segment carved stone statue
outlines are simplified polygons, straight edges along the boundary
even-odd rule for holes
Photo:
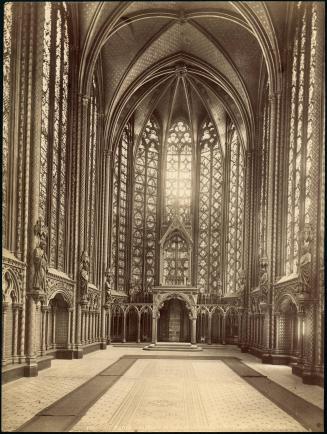
[[[85,299],[87,298],[88,291],[89,271],[89,267],[90,263],[88,253],[85,251],[82,252],[80,263],[80,289],[82,298]]]
[[[305,244],[302,248],[302,254],[300,258],[299,267],[299,281],[301,288],[302,292],[308,292],[310,284],[311,270],[311,266],[312,256],[310,250],[310,245]]]
[[[260,279],[259,281],[260,287],[266,287],[268,283],[268,261],[266,258],[262,258],[260,261]]]
[[[108,305],[109,305],[111,296],[112,280],[112,276],[111,271],[110,269],[107,269],[105,273],[105,276],[106,278],[104,286],[105,286],[105,304]]]
[[[34,249],[33,256],[34,269],[33,284],[33,289],[42,292],[46,292],[46,276],[48,269],[48,259],[45,251],[46,247],[46,243],[44,239],[41,239],[38,246]]]
[[[34,234],[38,240],[38,244],[33,253],[33,263],[34,267],[33,284],[33,290],[40,292],[46,292],[46,276],[48,269],[48,260],[46,252],[46,237],[48,233],[48,229],[43,223],[41,219],[38,219],[34,227]]]
[[[311,227],[308,225],[306,225],[303,232],[303,240],[301,248],[301,255],[299,263],[299,281],[300,287],[302,292],[307,292],[309,291],[311,276],[311,264],[312,260],[311,247],[311,243],[312,239],[311,234]]]
[[[246,279],[245,278],[245,274],[244,270],[241,270],[239,274],[239,280],[238,295],[241,296],[244,294],[245,288],[245,283]]]

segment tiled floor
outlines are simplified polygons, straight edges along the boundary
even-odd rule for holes
[[[220,432],[243,431],[263,432],[272,431],[290,431],[301,432],[306,431],[299,423],[244,381],[221,361],[195,360],[138,360],[123,377],[97,401],[74,427],[71,431],[122,432],[126,431],[135,432],[163,431],[167,432],[204,431]]]
[[[53,360],[51,368],[40,372],[38,377],[32,378],[23,378],[2,386],[2,431],[13,431],[33,417],[37,413],[85,382],[94,376],[123,355],[128,354],[144,355],[145,351],[140,348],[121,348],[109,347],[104,351],[99,351],[86,355],[82,360]],[[193,357],[206,355],[221,356],[233,356],[241,359],[250,366],[313,404],[323,408],[323,389],[317,386],[304,385],[301,379],[291,374],[291,369],[283,366],[262,365],[257,358],[248,354],[243,354],[237,349],[227,348],[225,349],[206,350],[196,353],[178,353],[184,356],[188,355]],[[132,388],[137,382],[131,380],[130,371],[118,382],[108,392],[116,390],[118,384],[124,379],[120,393],[120,397],[128,395],[128,387]],[[139,360],[135,366],[135,375],[142,370],[141,366],[149,366],[150,360]],[[204,374],[203,369],[193,361],[189,369],[197,375]],[[214,407],[219,404],[219,396],[214,395],[211,397]],[[171,352],[157,352],[156,355],[171,355]],[[228,370],[228,376],[230,380],[235,376],[226,366]],[[252,387],[246,384],[246,389],[259,394]],[[107,393],[98,401],[98,405],[108,395]],[[156,367],[150,376],[155,379]],[[202,393],[201,388],[198,386],[196,394]],[[221,378],[221,369],[216,375]],[[219,390],[219,381],[215,389]],[[244,382],[237,375],[238,381]],[[160,386],[157,391],[160,395]],[[115,394],[115,403],[118,398]],[[184,361],[180,361],[183,367]],[[148,367],[148,373],[152,370]],[[209,401],[205,405],[210,405]],[[201,366],[210,366],[202,364]]]

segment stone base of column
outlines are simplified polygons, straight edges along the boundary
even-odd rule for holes
[[[82,359],[83,357],[83,349],[81,348],[76,348],[78,349],[74,349],[73,352],[74,359]]]
[[[28,365],[24,367],[24,377],[34,377],[38,376],[38,364],[35,362],[28,362]]]
[[[247,345],[245,344],[240,344],[240,348],[242,353],[247,353],[249,349]]]
[[[100,344],[100,348],[101,350],[105,350],[107,348],[107,344],[104,340],[104,343],[103,340]]]
[[[323,387],[324,387],[324,376],[323,372],[319,372],[313,371],[309,369],[301,363],[298,364],[296,363],[292,364],[291,363],[292,369],[292,374],[301,377],[304,384],[313,385],[317,385]]]
[[[70,349],[57,349],[56,352],[56,358],[58,359],[62,359],[71,360],[75,358],[74,355],[74,350]]]
[[[319,373],[310,371],[308,371],[304,369],[302,373],[302,379],[304,384],[313,385],[317,385],[323,387],[324,387],[324,377],[323,373]]]

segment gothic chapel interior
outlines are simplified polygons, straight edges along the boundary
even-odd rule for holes
[[[111,1],[107,2],[11,2],[4,4],[3,56],[2,241],[2,374],[4,383],[19,377],[35,377],[57,359],[81,359],[96,351],[109,351],[116,345],[147,347],[188,345],[192,350],[233,345],[239,354],[250,353],[264,364],[288,365],[303,384],[323,385],[324,353],[324,3],[316,1],[238,2]]]

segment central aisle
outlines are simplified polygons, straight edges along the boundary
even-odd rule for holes
[[[274,404],[246,382],[221,361],[196,360],[141,359],[136,362],[87,412],[70,431],[101,431],[106,432],[137,431],[142,432],[157,431],[213,431],[217,432],[240,431],[296,431],[306,431],[298,422]]]

